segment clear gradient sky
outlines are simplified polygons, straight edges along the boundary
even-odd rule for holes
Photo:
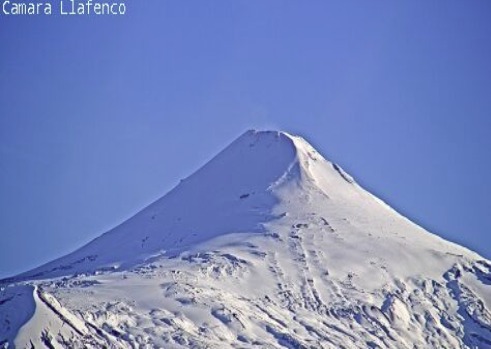
[[[303,135],[325,156],[341,165],[368,189],[429,230],[491,257],[491,2],[486,0],[466,1],[402,1],[170,0],[126,0],[127,14],[121,17],[69,17],[60,16],[16,17],[0,16],[0,277],[20,272],[65,254],[116,225],[161,196],[248,128],[279,129]]]

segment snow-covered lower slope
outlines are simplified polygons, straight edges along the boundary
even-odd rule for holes
[[[92,347],[145,348],[491,348],[491,262],[464,248],[433,235],[405,218],[362,188],[338,166],[326,160],[303,139],[286,133],[249,131],[168,194],[124,223],[71,254],[16,277],[4,280],[0,296],[0,342],[5,346],[63,348]]]

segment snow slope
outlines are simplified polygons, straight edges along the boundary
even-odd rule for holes
[[[22,347],[51,347],[184,348],[491,348],[491,263],[471,251],[433,235],[402,216],[362,188],[337,165],[326,160],[303,139],[283,132],[263,132],[249,131],[166,195],[124,223],[70,254],[26,273],[4,280],[0,298],[0,343]]]

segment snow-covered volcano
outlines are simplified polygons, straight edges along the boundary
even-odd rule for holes
[[[433,235],[402,216],[362,188],[337,165],[326,160],[303,139],[286,133],[249,131],[166,195],[127,221],[72,253],[26,273],[4,280],[0,298],[0,343],[20,347],[71,347],[253,348],[491,348],[491,262],[464,248]]]

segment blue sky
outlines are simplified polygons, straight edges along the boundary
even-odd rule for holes
[[[489,1],[308,1],[195,1],[127,0],[127,15],[119,17],[70,17],[62,16],[0,17],[0,276],[11,275],[63,255],[118,224],[163,194],[208,160],[247,128],[280,129],[303,135],[328,158],[340,164],[369,190],[427,229],[491,258],[491,155],[491,26]]]

